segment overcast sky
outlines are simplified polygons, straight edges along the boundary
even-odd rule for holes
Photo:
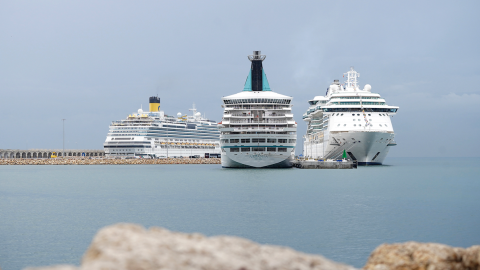
[[[254,50],[261,50],[267,57],[263,64],[273,91],[294,97],[294,116],[298,124],[298,141],[307,129],[301,115],[308,109],[307,101],[317,95],[323,95],[331,82],[340,78],[352,65],[361,74],[360,85],[371,84],[372,90],[386,98],[387,104],[400,106],[398,114],[392,119],[398,145],[392,148],[389,155],[405,157],[426,156],[443,156],[448,157],[479,156],[480,150],[480,30],[480,1],[208,1],[3,1],[0,5],[0,148],[62,148],[62,118],[65,118],[66,148],[101,149],[111,121],[123,119],[141,106],[148,109],[148,96],[160,95],[162,109],[168,114],[187,113],[193,102],[210,119],[220,121],[222,113],[220,97],[242,91],[250,65],[247,56]],[[301,153],[301,141],[297,146],[297,154]]]

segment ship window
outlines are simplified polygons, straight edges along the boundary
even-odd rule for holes
[[[230,143],[239,143],[239,139],[230,139]]]
[[[368,116],[371,116],[371,114],[368,114]]]
[[[278,148],[278,152],[287,152],[287,148]]]
[[[353,125],[356,126],[356,124]]]
[[[254,147],[253,146],[252,151],[265,151],[265,147]]]
[[[346,126],[346,124],[343,125]]]
[[[339,116],[343,116],[343,112],[342,114]]]
[[[357,116],[360,116],[360,114],[357,114]]]
[[[250,139],[241,139],[241,143],[250,143]]]
[[[336,125],[339,126],[340,126],[340,124]]]
[[[352,114],[352,116],[355,116],[355,114]]]
[[[267,152],[276,152],[276,148],[274,147],[267,147]]]
[[[379,124],[380,127],[382,127],[382,124]]]
[[[276,139],[268,138],[267,141],[267,143],[276,143]]]
[[[265,143],[265,138],[252,138],[252,143]]]
[[[358,125],[361,126],[361,124]]]
[[[289,143],[295,143],[296,141],[296,139],[289,139]]]
[[[230,148],[230,152],[239,152],[239,148]]]
[[[278,139],[278,143],[287,143],[287,139]]]
[[[361,121],[359,118],[358,121]]]
[[[353,119],[353,121],[356,121],[356,119]]]
[[[242,149],[241,147],[241,152],[249,152],[250,151],[250,147],[243,147]]]
[[[339,116],[339,113],[337,113],[337,116]]]

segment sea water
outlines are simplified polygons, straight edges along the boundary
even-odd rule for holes
[[[287,246],[306,253],[319,254],[336,261],[362,267],[373,250],[380,244],[410,241],[434,242],[463,247],[480,244],[480,158],[388,158],[383,166],[360,167],[356,170],[256,169],[225,169],[218,165],[146,165],[52,166],[0,166],[0,267],[4,270],[21,269],[27,266],[40,266],[60,264],[79,264],[95,233],[102,227],[121,222],[137,223],[147,227],[158,226],[181,232],[197,232],[207,235],[232,235],[247,238],[262,244]]]

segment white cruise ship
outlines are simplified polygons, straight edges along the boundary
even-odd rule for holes
[[[220,139],[222,167],[233,168],[277,168],[292,167],[296,142],[296,135],[297,125],[293,118],[291,108],[292,97],[279,94],[271,91],[267,78],[263,69],[262,63],[266,56],[261,54],[259,50],[247,57],[251,62],[251,68],[242,92],[222,98],[224,111],[223,118],[219,127],[221,132]]]
[[[390,147],[396,145],[394,140],[395,136],[391,119],[397,112],[399,107],[395,106],[388,106],[378,93],[371,93],[371,86],[367,84],[363,89],[359,89],[357,78],[361,75],[352,68],[343,76],[347,79],[342,86],[337,79],[330,85],[325,96],[317,96],[309,101],[310,107],[302,118],[308,123],[307,132],[304,136],[304,157],[311,159],[340,159],[345,151],[351,159],[357,160],[359,165],[382,164],[389,151]]]
[[[141,108],[135,113],[130,114],[126,119],[112,122],[104,144],[104,148],[106,157],[145,157],[156,158],[179,157],[220,157],[220,152],[219,138],[220,134],[216,121],[208,120],[202,117],[200,113],[193,107],[191,116],[185,115],[178,113],[176,117],[167,115],[160,109],[160,98],[156,97],[150,97],[150,112],[144,112]]]

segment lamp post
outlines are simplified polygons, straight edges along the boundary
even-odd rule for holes
[[[65,156],[65,152],[64,141],[64,121],[67,119],[62,119],[63,127],[63,149],[62,158],[66,157]]]

